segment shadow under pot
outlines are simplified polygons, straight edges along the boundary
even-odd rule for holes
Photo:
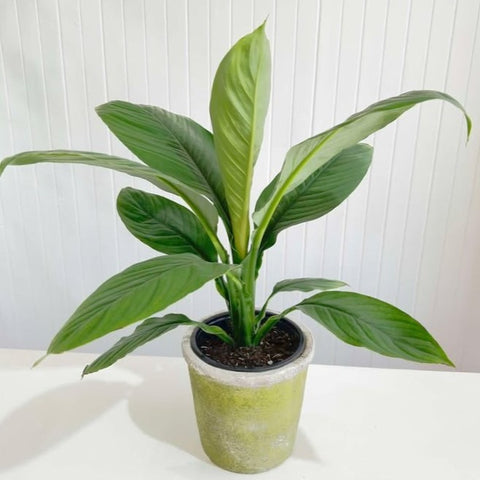
[[[239,473],[257,473],[268,470],[280,464],[291,455],[294,445],[302,403],[307,369],[313,357],[313,338],[308,329],[285,318],[277,323],[277,328],[289,331],[298,342],[295,352],[288,358],[271,366],[250,368],[226,366],[204,355],[201,348],[203,342],[209,335],[197,328],[189,329],[182,342],[183,354],[188,365],[198,428],[203,449],[212,462],[223,469]],[[205,323],[227,327],[228,312],[205,319]]]

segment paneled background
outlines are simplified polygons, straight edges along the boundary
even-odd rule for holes
[[[434,101],[410,112],[370,140],[376,149],[370,173],[351,198],[326,218],[289,230],[269,252],[259,284],[259,294],[262,299],[276,281],[285,277],[318,276],[344,279],[354,290],[392,302],[418,318],[437,338],[461,370],[480,370],[480,154],[480,45],[478,0],[276,0],[1,0],[0,5],[0,157],[24,150],[62,148],[99,151],[130,157],[96,117],[93,107],[113,98],[154,104],[191,117],[208,127],[209,88],[218,63],[230,45],[268,17],[267,30],[273,53],[273,88],[264,146],[256,169],[256,194],[279,169],[289,146],[327,128],[378,99],[412,89],[438,89],[450,93],[464,103],[475,124],[470,142],[465,146],[465,125],[458,110]],[[7,169],[0,181],[0,347],[46,348],[51,337],[85,296],[108,277],[135,262],[154,256],[154,252],[130,237],[115,213],[115,196],[125,184],[148,189],[146,184],[122,175],[88,167],[42,165]],[[306,318],[318,341],[315,362],[396,367],[412,365],[342,344]],[[223,308],[212,287],[205,287],[169,310],[182,311],[196,319]],[[145,353],[180,355],[180,329],[141,349]],[[111,345],[121,333],[99,340],[83,349],[99,351]],[[272,305],[278,310],[299,297],[287,293]]]

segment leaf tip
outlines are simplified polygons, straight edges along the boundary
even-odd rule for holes
[[[108,109],[112,106],[113,106],[119,102],[118,100],[113,100],[115,101],[111,101],[95,106],[95,111],[99,117],[103,119],[102,115],[108,114]]]
[[[96,113],[97,113],[99,116],[101,112],[107,104],[108,103],[106,103],[98,105],[94,108]]]
[[[7,157],[9,158],[6,158],[1,161],[0,162],[0,176],[2,175],[7,166],[11,163],[12,163],[12,157]]]
[[[456,366],[450,359],[443,349],[437,344],[439,351],[437,351],[438,357],[438,361],[437,363],[448,366],[454,368],[456,368]]]
[[[48,352],[42,356],[33,363],[31,367],[32,369],[38,366],[43,360],[49,356],[49,352]]]
[[[453,368],[456,368],[456,365],[446,356],[445,355],[445,359],[443,363],[443,364],[449,366]]]
[[[470,117],[466,114],[465,114],[467,126],[467,137],[466,142],[467,144],[470,138],[472,126],[472,122]],[[1,171],[0,169],[0,173],[1,175]]]
[[[253,39],[257,39],[261,41],[263,41],[267,40],[266,33],[266,25],[268,18],[268,14],[267,16],[263,22],[249,34],[248,34],[243,38],[245,38],[249,37]]]

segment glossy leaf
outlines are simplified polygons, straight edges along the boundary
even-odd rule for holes
[[[344,292],[323,292],[306,299],[294,307],[312,318],[325,327],[343,341],[351,345],[364,347],[386,356],[397,357],[412,361],[427,363],[437,363],[454,366],[439,345],[423,326],[406,313],[389,304],[374,298],[356,293]]]
[[[120,141],[143,162],[174,183],[188,187],[199,194],[204,195],[213,202],[219,214],[225,220],[228,229],[229,221],[224,191],[216,156],[212,134],[197,123],[186,117],[172,113],[154,106],[138,105],[122,101],[113,101],[97,107],[96,110],[99,116]]]
[[[217,255],[213,245],[196,216],[187,209],[176,203],[163,197],[127,187],[122,190],[117,199],[117,209],[122,220],[129,231],[138,239],[157,251],[168,254],[191,253],[198,255],[208,261],[216,261]]]
[[[41,163],[56,163],[79,164],[106,168],[127,174],[134,177],[142,178],[167,191],[171,192],[166,185],[162,182],[158,172],[140,163],[119,157],[94,152],[55,150],[49,151],[34,151],[24,152],[4,159],[0,164],[0,176],[8,165],[17,166]]]
[[[233,268],[229,265],[207,262],[192,254],[185,253],[154,258],[134,265],[109,279],[94,291],[77,309],[51,342],[47,353],[60,353],[80,346],[113,331],[143,319],[156,312],[160,311],[201,287],[208,281],[217,278]]]
[[[164,334],[180,325],[188,325],[193,323],[189,318],[182,314],[168,314],[161,318],[150,318],[142,322],[130,335],[123,337],[112,347],[97,358],[83,370],[82,376],[93,373],[110,366],[136,349],[146,343]]]
[[[93,373],[110,366],[136,349],[146,343],[164,334],[181,325],[193,325],[203,329],[208,333],[219,336],[228,343],[233,343],[231,338],[221,327],[208,325],[190,320],[189,318],[182,314],[176,314],[172,313],[160,318],[150,318],[144,321],[135,329],[133,333],[120,339],[115,345],[101,355],[90,364],[86,366],[83,371],[82,376]]]
[[[224,339],[227,343],[231,343],[232,339],[221,327],[208,325],[190,320],[189,318],[182,314],[176,314],[172,313],[160,318],[150,318],[142,322],[130,335],[123,337],[112,347],[97,358],[83,370],[82,376],[93,373],[108,367],[146,343],[164,334],[181,325],[192,325],[197,326],[211,334],[216,335]]]
[[[293,147],[288,152],[283,166],[270,199],[257,214],[257,224],[261,221],[269,208],[273,199],[278,199],[293,190],[333,157],[343,150],[352,146],[395,120],[401,115],[417,104],[429,100],[439,99],[451,103],[463,112],[467,123],[467,134],[470,134],[471,122],[462,105],[449,95],[436,91],[422,90],[424,91],[413,91],[375,103],[364,110],[351,116],[344,122],[320,134],[308,139]]]
[[[140,163],[119,157],[93,152],[57,150],[50,151],[38,151],[24,152],[4,159],[0,164],[0,176],[8,165],[17,166],[41,163],[54,163],[79,164],[105,168],[127,174],[131,176],[141,178],[170,193],[174,193],[180,196],[197,212],[201,214],[212,230],[216,229],[218,218],[215,208],[206,200],[200,195],[188,188],[180,185],[174,184],[160,175],[160,173],[153,169]]]
[[[295,291],[307,292],[315,290],[329,290],[343,287],[347,285],[345,282],[321,278],[298,278],[294,279],[287,279],[276,283],[272,291],[272,296],[280,292]]]
[[[282,198],[269,223],[262,242],[262,249],[266,249],[274,244],[279,233],[286,228],[322,217],[331,211],[344,201],[355,189],[364,177],[371,163],[373,148],[365,144],[358,144],[341,152],[312,174],[300,185]],[[260,197],[258,209],[262,207],[261,202],[274,187],[275,179],[264,191],[265,193]]]
[[[251,33],[240,39],[227,54],[219,65],[213,84],[210,106],[210,114],[213,128],[216,152],[221,172],[233,230],[235,247],[241,259],[245,256],[249,237],[249,207],[253,170],[262,142],[265,117],[267,112],[270,92],[270,56],[269,45],[263,25]]]

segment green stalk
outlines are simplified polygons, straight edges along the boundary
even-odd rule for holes
[[[283,311],[279,314],[269,317],[257,331],[253,340],[255,346],[257,346],[265,336],[275,325],[277,323],[289,313],[295,309],[295,307],[290,307]]]
[[[266,310],[269,302],[273,295],[272,293],[267,299],[262,307],[260,311],[256,316],[256,325],[259,326],[262,320],[265,316]]]
[[[249,306],[251,302],[248,300],[242,280],[240,272],[240,276],[234,271],[227,273],[228,285],[231,307],[230,311],[232,320],[233,335],[238,346],[249,346],[253,345],[253,332],[250,326],[249,317]]]
[[[250,251],[244,262],[245,268],[244,281],[245,285],[246,295],[254,301],[255,297],[255,286],[256,282],[255,275],[257,263],[262,241],[267,228],[270,221],[285,192],[291,182],[285,182],[281,188],[277,192],[274,196],[260,224],[254,232]],[[259,314],[254,320],[251,325],[252,331],[255,331],[255,327],[259,324],[264,316],[269,297],[262,309],[262,315]],[[263,335],[259,333],[265,330],[260,328],[255,335],[255,341],[262,338]],[[294,179],[296,171],[301,167],[297,167],[291,178]]]

